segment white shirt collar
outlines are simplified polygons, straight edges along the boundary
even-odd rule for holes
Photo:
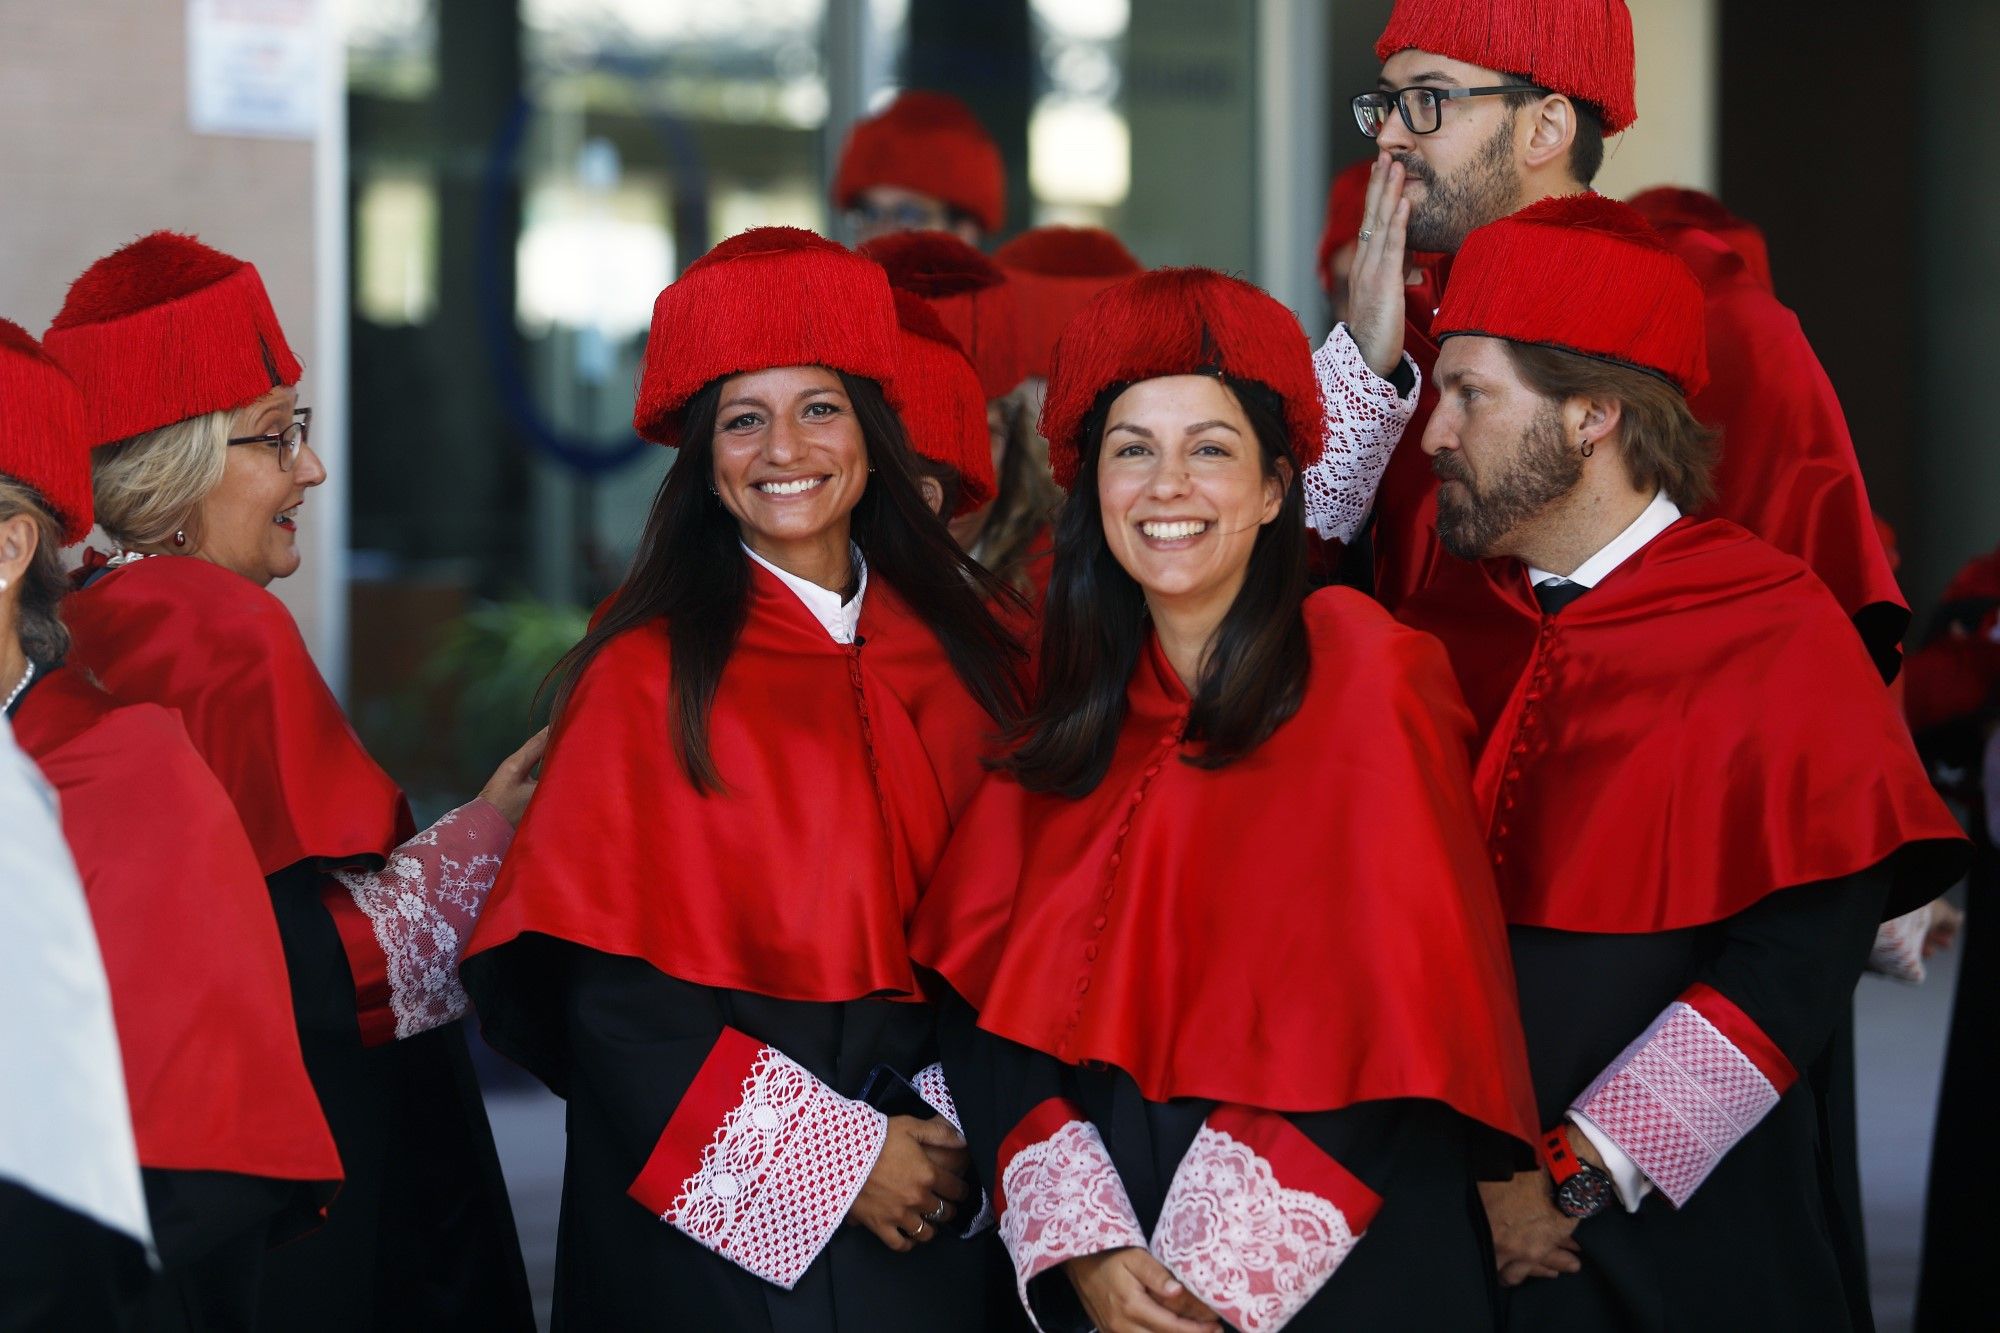
[[[1595,586],[1683,515],[1664,491],[1658,491],[1644,510],[1624,530],[1567,576],[1560,575],[1529,565],[1527,569],[1531,585],[1538,585],[1554,580],[1565,581],[1587,587]]]
[[[851,600],[843,602],[838,592],[829,590],[778,567],[750,548],[746,543],[743,548],[750,557],[774,575],[794,593],[825,629],[836,643],[850,645],[855,641],[868,578],[866,563],[858,547],[850,544],[850,556],[858,573],[857,591]]]

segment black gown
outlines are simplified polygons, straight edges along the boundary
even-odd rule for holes
[[[467,1026],[462,1020],[404,1039],[372,1047],[362,1044],[353,977],[332,918],[319,900],[320,870],[302,863],[268,877],[287,963],[304,1061],[342,1158],[347,1181],[328,1209],[325,1226],[266,1255],[258,1325],[275,1333],[351,1333],[355,1330],[533,1330],[531,1296],[499,1160],[466,1044]]]
[[[1330,1113],[1286,1116],[1293,1125],[1383,1199],[1365,1233],[1328,1281],[1285,1327],[1298,1333],[1375,1328],[1475,1330],[1496,1327],[1499,1301],[1491,1240],[1475,1184],[1478,1178],[1501,1178],[1524,1166],[1521,1147],[1439,1103],[1419,1100],[1369,1102]],[[942,1028],[945,1070],[956,1097],[976,1169],[990,1191],[1002,1142],[1027,1113],[1051,1097],[1067,1097],[1081,1108],[1101,1135],[1140,1224],[1151,1235],[1174,1175],[1215,1102],[1198,1099],[1147,1102],[1129,1075],[1110,1066],[1073,1066],[978,1028],[974,1011],[957,995],[948,995]],[[1090,1328],[1074,1290],[1059,1269],[1034,1278],[1028,1290],[1037,1320],[1048,1333],[1069,1333]]]
[[[1527,1282],[1506,1295],[1508,1328],[1527,1330],[1797,1329],[1823,1333],[1857,1326],[1842,1274],[1831,1154],[1822,1133],[1823,1100],[1811,1079],[1802,1076],[1722,1159],[1679,1210],[1655,1190],[1630,1214],[1616,1201],[1575,1230],[1584,1261],[1581,1273]],[[1725,921],[1694,928],[1633,935],[1580,934],[1535,927],[1510,928],[1523,1020],[1542,1121],[1560,1124],[1572,1101],[1692,983],[1707,983],[1736,1003],[1801,1072],[1821,1057],[1849,1009],[1890,889],[1887,864],[1845,879],[1781,890]]]
[[[612,955],[533,934],[467,960],[464,973],[487,1039],[566,1098],[568,1139],[556,1274],[554,1329],[582,1331],[674,1328],[779,1333],[864,1330],[979,1333],[993,1232],[967,1239],[945,1234],[900,1255],[859,1226],[842,1226],[789,1292],[712,1252],[656,1216],[627,1193],[726,1026],[780,1050],[842,1096],[856,1097],[876,1065],[887,1065],[907,1077],[936,1060],[935,1011],[926,1005],[870,998],[835,1004],[793,1001],[681,982],[637,958]]]
[[[0,1179],[0,1310],[0,1328],[10,1333],[113,1333],[124,1328],[130,1308],[150,1282],[150,1273],[143,1248],[136,1239],[61,1205],[11,1180]]]

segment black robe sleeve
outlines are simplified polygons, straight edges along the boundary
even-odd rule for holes
[[[0,1179],[0,1328],[36,1333],[111,1333],[125,1327],[124,1312],[149,1279],[144,1251],[138,1242],[12,1181]]]

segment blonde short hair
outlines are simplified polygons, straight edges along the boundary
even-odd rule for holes
[[[113,539],[126,548],[167,543],[177,531],[185,531],[190,546],[200,545],[196,524],[201,503],[223,478],[234,410],[222,410],[180,421],[95,450],[92,462],[96,520]]]
[[[16,631],[23,649],[30,659],[46,667],[66,657],[70,643],[69,634],[59,618],[59,605],[69,586],[59,554],[62,543],[62,525],[33,489],[5,474],[0,474],[0,522],[25,514],[36,520],[38,536],[36,549],[19,583]]]

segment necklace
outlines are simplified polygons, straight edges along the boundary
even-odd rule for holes
[[[28,663],[23,675],[6,698],[4,703],[0,703],[0,715],[9,712],[35,676],[35,664],[31,659]]]

